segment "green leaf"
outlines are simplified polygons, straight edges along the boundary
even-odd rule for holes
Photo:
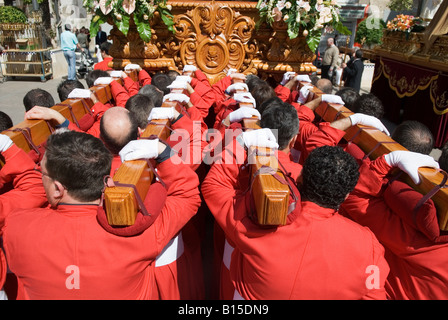
[[[311,30],[308,35],[306,39],[307,43],[309,47],[312,52],[315,52],[320,42],[321,36],[321,30]]]
[[[149,21],[143,19],[141,15],[134,15],[134,21],[137,27],[138,32],[140,36],[144,42],[150,42],[151,38],[151,28],[149,22]]]
[[[107,20],[106,17],[105,17],[101,15],[97,15],[96,17],[95,15],[91,22],[90,27],[90,35],[92,38],[96,36],[99,30],[100,25],[106,23]],[[97,17],[99,18],[96,18]]]
[[[118,29],[119,29],[126,37],[129,30],[129,25],[130,17],[126,15],[121,15],[122,19],[120,20],[115,20],[115,23]]]
[[[337,31],[341,34],[346,35],[351,35],[351,31],[345,26],[343,25],[341,21],[340,21],[334,25],[335,30]]]

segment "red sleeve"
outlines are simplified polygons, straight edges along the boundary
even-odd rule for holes
[[[336,146],[345,135],[345,131],[344,131],[331,127],[331,124],[328,122],[323,122],[319,124],[319,129],[309,136],[305,143],[303,159],[306,159],[310,152],[318,147],[329,145],[327,146]]]
[[[215,101],[224,101],[226,98],[226,94],[225,92],[228,87],[232,84],[230,76],[226,76],[213,85],[212,88],[213,91],[215,96]]]
[[[289,99],[291,93],[290,89],[287,88],[282,85],[278,85],[274,90],[278,98],[279,97],[283,102],[287,102]]]
[[[193,170],[186,165],[182,164],[180,159],[176,155],[172,155],[171,158],[157,165],[157,171],[161,179],[166,184],[167,190],[167,199],[161,213],[154,223],[155,233],[157,238],[158,250],[162,250],[166,245],[196,213],[200,205],[201,201],[198,188],[199,184],[199,179]]]
[[[33,208],[40,207],[47,202],[45,191],[43,187],[41,174],[34,170],[35,163],[31,159],[22,149],[21,149],[14,144],[2,154],[5,159],[5,164],[0,171],[0,186],[3,186],[5,183],[12,182],[13,189],[0,195],[0,231],[3,227],[5,218],[12,210],[19,208]]]
[[[130,97],[130,96],[126,89],[116,81],[112,81],[110,84],[111,92],[112,95],[116,106],[120,106],[125,107],[127,101]]]
[[[124,86],[127,91],[128,91],[130,97],[136,94],[137,94],[140,88],[139,83],[138,81],[133,81],[130,77],[126,77],[125,79],[124,77]]]
[[[151,76],[150,76],[146,70],[142,69],[141,71],[140,69],[138,76],[139,82],[141,87],[145,85],[150,85],[152,80]]]
[[[206,86],[211,87],[209,81],[207,77],[201,70],[197,69],[195,72],[195,75],[196,79],[202,83]]]

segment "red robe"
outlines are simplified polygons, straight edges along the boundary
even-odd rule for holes
[[[384,283],[389,270],[384,257],[384,249],[371,231],[338,214],[335,210],[320,207],[313,203],[305,201],[289,214],[287,225],[272,229],[259,227],[251,221],[247,214],[248,210],[245,195],[247,188],[247,169],[235,164],[213,164],[202,186],[202,194],[216,220],[225,233],[226,237],[234,248],[231,258],[230,277],[236,290],[235,295],[247,299],[385,299]],[[365,285],[370,275],[371,265],[378,267],[379,273],[378,283],[379,289]],[[320,144],[327,144],[323,139]]]
[[[104,61],[99,62],[94,65],[94,70],[100,70],[107,71],[114,70],[108,66],[109,62],[112,62],[113,58],[114,57],[107,57],[102,60]]]
[[[401,201],[400,208],[403,212],[395,211],[385,202],[385,195],[387,191],[387,175],[392,168],[384,160],[383,156],[371,162],[364,163],[361,169],[361,174],[356,192],[352,193],[342,206],[352,219],[361,224],[370,228],[386,249],[386,258],[390,268],[390,273],[387,279],[386,288],[388,299],[408,300],[448,300],[448,272],[446,267],[448,259],[448,240],[446,236],[440,236],[433,238],[428,237],[419,227],[416,222],[416,214],[412,212],[416,202],[409,204],[410,198],[402,198],[403,192],[417,194],[416,200],[423,196],[400,181],[393,182],[402,184],[397,193],[392,194],[393,201]],[[433,218],[437,220],[435,212]]]
[[[97,222],[97,205],[59,205],[56,210],[51,208],[18,210],[10,214],[6,221],[4,229],[4,247],[10,268],[23,284],[28,299],[150,299],[156,296],[154,273],[154,261],[168,243],[196,212],[200,202],[198,187],[199,182],[194,172],[186,165],[174,165],[170,159],[158,164],[158,172],[167,185],[168,194],[163,210],[152,225],[141,234],[130,237],[120,237],[107,232]]]

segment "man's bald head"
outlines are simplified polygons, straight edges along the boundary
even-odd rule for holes
[[[329,79],[321,78],[323,79],[319,79],[316,83],[316,87],[320,89],[324,94],[332,94],[333,87],[332,83]]]
[[[100,122],[100,137],[108,149],[116,156],[122,148],[129,142],[138,138],[138,126],[134,115],[124,108],[120,107],[112,107],[105,112]]]

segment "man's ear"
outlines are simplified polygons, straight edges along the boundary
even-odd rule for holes
[[[292,149],[294,146],[297,139],[297,135],[294,135],[294,136],[290,141],[288,145],[289,149]]]
[[[54,180],[53,182],[54,184],[54,198],[57,199],[63,199],[61,198],[65,195],[66,189],[59,181]]]

